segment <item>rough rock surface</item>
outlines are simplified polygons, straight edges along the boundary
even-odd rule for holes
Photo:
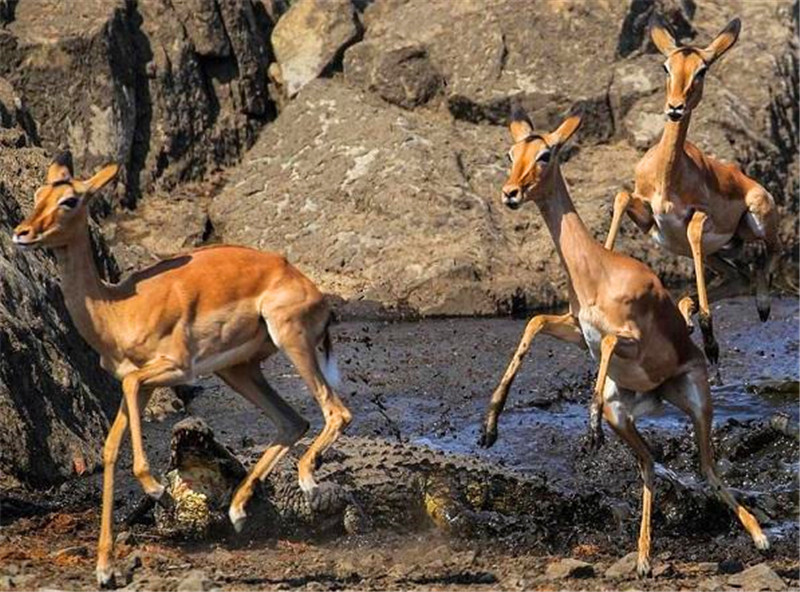
[[[0,490],[14,489],[18,485],[44,486],[58,483],[71,476],[94,470],[102,464],[101,449],[109,417],[120,399],[119,387],[99,366],[97,357],[84,343],[72,325],[63,303],[52,258],[43,252],[21,252],[12,245],[10,232],[31,208],[34,190],[40,185],[48,160],[43,151],[31,145],[31,140],[21,127],[7,128],[0,121]],[[0,78],[0,88],[10,88],[7,82]]]
[[[291,4],[290,9],[280,18],[272,32],[271,40],[276,59],[280,67],[279,81],[288,97],[294,97],[300,89],[323,72],[360,33],[360,28],[353,3],[349,0],[297,0]]]
[[[17,5],[13,20],[0,32],[0,75],[5,76],[30,100],[30,109],[43,144],[49,150],[68,146],[74,153],[78,170],[90,169],[113,159],[123,165],[120,189],[132,204],[142,193],[199,176],[218,165],[234,163],[242,151],[251,144],[256,129],[273,114],[267,90],[268,46],[251,2],[232,0],[138,0],[90,0],[75,3],[56,0],[31,0]]]

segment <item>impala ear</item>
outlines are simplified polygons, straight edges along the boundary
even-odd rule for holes
[[[657,49],[667,57],[678,48],[678,44],[665,22],[659,15],[655,14],[651,19],[650,28],[650,36]]]
[[[741,22],[739,18],[734,18],[715,38],[705,49],[701,50],[702,57],[709,65],[715,61],[734,45],[738,38],[741,28]]]
[[[522,141],[533,133],[533,124],[525,112],[520,106],[515,106],[512,112],[509,127],[510,133],[513,141],[516,142]]]
[[[103,168],[88,180],[74,183],[78,191],[82,193],[93,193],[99,191],[117,176],[119,169],[118,165],[114,164],[109,164]]]
[[[73,175],[73,161],[71,153],[68,151],[63,151],[57,155],[49,166],[46,176],[46,183],[51,184],[63,181],[68,181],[72,179]]]
[[[549,145],[555,148],[559,148],[570,139],[580,126],[582,121],[582,115],[578,110],[573,109],[572,113],[562,122],[556,130],[547,135],[546,140]]]

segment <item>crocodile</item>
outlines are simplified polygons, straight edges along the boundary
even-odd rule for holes
[[[586,456],[575,460],[586,486],[566,486],[535,474],[522,473],[476,457],[443,452],[419,445],[344,435],[327,454],[318,474],[324,478],[311,502],[299,487],[294,462],[282,462],[256,490],[247,512],[251,516],[241,536],[286,538],[329,537],[379,530],[407,533],[434,527],[458,539],[491,539],[494,543],[553,551],[574,545],[577,533],[600,540],[621,527],[625,512],[619,513],[636,474],[613,484],[603,481],[610,464],[619,465],[626,453],[622,448],[600,458]],[[161,535],[207,539],[236,535],[227,518],[227,508],[235,488],[263,450],[257,447],[246,448],[238,456],[215,439],[213,432],[200,418],[190,417],[175,424],[172,432],[170,461],[165,474],[165,484],[173,502],[167,507],[156,506],[154,514],[156,529]],[[655,516],[675,533],[721,532],[730,526],[731,517],[709,490],[664,469],[657,471],[660,493]],[[796,423],[776,419],[751,425],[727,424],[718,431],[723,448],[750,474],[764,469],[759,459],[762,449],[783,458],[796,458]],[[680,454],[687,438],[678,434],[670,441],[679,448],[668,455]],[[796,510],[796,505],[782,498],[778,506]]]
[[[545,540],[554,522],[593,524],[609,521],[608,507],[596,500],[586,504],[587,500],[556,489],[539,476],[529,476],[470,457],[440,452],[422,446],[356,437],[342,437],[326,455],[319,474],[325,477],[311,502],[299,487],[293,462],[282,463],[255,492],[248,514],[252,516],[244,536],[288,536],[358,534],[377,529],[407,532],[433,527],[457,537],[469,538],[529,535]],[[190,417],[175,424],[172,431],[170,463],[165,473],[165,484],[173,502],[168,507],[155,507],[155,527],[160,534],[185,538],[208,538],[234,535],[225,513],[233,491],[245,474],[245,465],[258,459],[259,448],[248,449],[240,458],[215,439],[213,432],[200,418]]]

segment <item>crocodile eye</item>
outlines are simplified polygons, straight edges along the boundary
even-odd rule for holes
[[[73,196],[65,199],[61,200],[58,205],[66,209],[73,209],[77,206],[79,202],[78,198]]]

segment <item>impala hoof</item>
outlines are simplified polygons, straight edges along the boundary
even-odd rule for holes
[[[246,512],[242,509],[231,505],[229,509],[229,518],[234,529],[237,533],[241,533],[244,527],[246,520],[247,516]]]
[[[595,453],[601,449],[605,442],[605,437],[602,428],[599,426],[589,428],[585,437],[585,447],[588,452]]]
[[[760,533],[752,538],[757,549],[761,551],[766,551],[770,549],[770,544],[768,538],[762,533]]]
[[[116,580],[113,571],[111,567],[102,568],[98,567],[96,571],[97,582],[100,589],[116,589]]]
[[[652,570],[651,565],[649,559],[640,559],[637,563],[637,576],[640,578],[649,578],[652,574]]]
[[[762,305],[764,304],[757,304],[757,308],[759,317],[761,322],[765,322],[769,319],[771,310],[771,304]]]
[[[483,448],[487,449],[493,446],[497,439],[498,434],[495,426],[489,427],[484,425],[481,430],[481,434],[478,440],[478,445]]]

